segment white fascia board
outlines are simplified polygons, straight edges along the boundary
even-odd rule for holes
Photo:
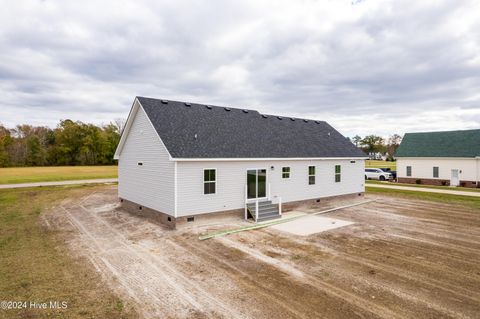
[[[317,158],[172,158],[173,161],[190,162],[218,161],[294,161],[329,160],[365,160],[369,158],[367,157],[321,157]]]

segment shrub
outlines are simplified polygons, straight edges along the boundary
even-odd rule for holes
[[[421,179],[416,179],[416,184],[422,184],[422,183]]]

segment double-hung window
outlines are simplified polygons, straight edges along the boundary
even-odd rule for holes
[[[216,170],[214,169],[204,169],[204,194],[215,194],[216,192]]]
[[[335,165],[335,182],[341,182],[341,165]]]
[[[439,167],[433,167],[433,176],[434,178],[438,178],[439,176]]]
[[[315,183],[315,166],[309,166],[308,169],[308,179],[309,185],[314,185]]]
[[[286,179],[290,178],[290,167],[282,167],[282,178]]]

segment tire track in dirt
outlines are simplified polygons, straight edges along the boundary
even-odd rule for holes
[[[444,230],[457,236],[469,238],[463,231],[467,228],[472,231],[475,238],[480,238],[480,227],[473,225],[471,220],[467,225],[452,225],[443,223],[437,219],[424,217],[415,215],[414,211],[395,209],[391,207],[362,207],[361,209],[347,208],[338,213],[339,216],[348,215],[352,218],[358,217],[360,218],[366,214],[382,220],[382,222],[397,223],[407,224],[410,226],[409,222],[412,222],[416,225],[428,226],[430,228],[442,231]],[[479,231],[477,235],[477,230]]]
[[[411,303],[415,303],[436,311],[432,316],[441,314],[455,318],[463,317],[461,313],[450,309],[432,299],[430,294],[425,294],[418,291],[412,292],[403,279],[407,279],[408,282],[425,283],[416,278],[413,274],[403,271],[399,268],[381,264],[358,256],[350,257],[346,254],[337,252],[337,250],[330,247],[315,243],[314,246],[319,248],[323,252],[331,253],[332,258],[326,260],[323,258],[316,260],[315,264],[330,275],[332,282],[338,283],[347,278],[349,283],[356,286],[360,284],[368,288],[374,287],[383,291],[381,295],[385,297],[384,293],[389,293],[410,303],[403,304],[401,310],[407,310],[407,308],[411,308]],[[403,278],[397,282],[401,283],[401,289],[392,288],[389,282],[381,281],[377,278],[371,276],[366,280],[358,274],[366,273],[373,269],[377,269],[377,275],[382,272]],[[300,251],[305,251],[301,247],[312,243],[303,241],[300,239],[293,239],[298,245],[284,245],[277,240],[275,241],[276,247],[280,246],[284,250],[283,255],[289,256]],[[263,244],[260,237],[253,239],[249,239],[250,244]],[[301,268],[310,273],[314,274],[323,275],[319,269],[312,270]],[[351,272],[343,271],[348,263],[361,266],[351,267]],[[429,283],[430,286],[438,290],[445,291],[442,287],[435,284]],[[408,309],[410,311],[409,315],[415,315],[415,309]],[[474,301],[478,299],[473,299],[469,295],[463,296]],[[457,292],[448,290],[449,293],[453,293],[455,298]],[[262,250],[269,250],[269,247],[264,246]],[[313,258],[311,252],[308,258]],[[459,307],[463,305],[460,302]],[[292,237],[287,240],[291,241]],[[241,239],[246,239],[246,236]]]
[[[438,271],[437,277],[443,274],[447,274],[453,277],[461,277],[465,279],[480,281],[480,277],[476,278],[471,276],[476,275],[471,271],[467,271],[458,268],[458,261],[455,265],[449,264],[452,260],[441,254],[432,254],[431,251],[427,250],[431,256],[421,255],[418,254],[414,255],[409,255],[398,250],[398,248],[405,250],[405,248],[411,248],[410,246],[389,240],[384,239],[383,235],[379,233],[374,235],[373,240],[378,243],[383,243],[386,245],[382,247],[382,252],[379,256],[385,257],[385,259],[395,259],[400,263],[408,262],[422,268],[428,267]],[[365,246],[349,243],[351,247],[363,252],[365,251]],[[356,251],[345,250],[343,246],[337,244],[338,250],[357,255]],[[468,265],[471,269],[475,269],[476,264],[463,261],[462,266]],[[444,261],[436,260],[435,262],[427,259],[432,259],[430,256],[440,257]],[[397,246],[397,249],[392,248]],[[388,253],[388,256],[383,254]]]
[[[261,261],[279,269],[280,270],[288,273],[301,282],[306,283],[313,284],[312,286],[325,292],[325,293],[349,303],[365,312],[373,314],[377,316],[387,316],[390,318],[402,318],[396,312],[392,312],[389,308],[376,304],[367,299],[360,297],[355,294],[319,279],[306,273],[300,276],[297,275],[302,272],[295,268],[289,269],[291,265],[283,265],[279,266],[279,261],[260,252],[254,250],[245,245],[223,237],[219,239],[214,239],[231,247],[239,250]]]
[[[209,293],[175,270],[157,256],[152,254],[142,246],[137,244],[127,244],[128,240],[124,235],[91,211],[80,205],[81,208],[105,227],[109,231],[113,233],[119,238],[122,245],[134,255],[148,264],[157,275],[161,275],[162,279],[170,285],[182,299],[187,300],[190,305],[199,311],[206,312],[213,314],[220,310],[228,317],[242,318],[243,315],[227,307],[213,298],[210,297]],[[138,250],[141,250],[144,254],[139,255]],[[203,303],[198,302],[199,298]],[[156,265],[160,263],[160,267]],[[207,309],[204,305],[208,305]]]
[[[227,277],[238,285],[242,286],[244,290],[244,294],[249,295],[261,296],[260,300],[264,301],[262,305],[257,305],[259,309],[264,309],[260,314],[258,310],[254,310],[252,317],[258,317],[258,315],[267,316],[266,314],[275,318],[283,316],[288,312],[290,318],[307,318],[304,314],[289,306],[289,303],[282,301],[275,297],[274,293],[261,287],[251,275],[221,260],[219,256],[213,255],[197,246],[193,246],[182,239],[178,239],[175,241],[167,240],[167,244],[171,246],[176,250],[181,251],[185,254],[194,259],[196,263],[204,265],[208,264],[207,268],[216,270],[215,273],[220,272],[223,276]],[[226,271],[226,268],[235,270],[236,272]],[[258,302],[258,297],[253,300],[256,305]],[[179,245],[180,242],[187,247]],[[250,308],[253,302],[250,302]],[[248,311],[253,310],[249,308]]]
[[[437,240],[438,241],[432,241],[425,239],[420,239],[424,242],[430,242],[432,245],[449,248],[452,250],[463,251],[470,256],[472,255],[476,255],[480,258],[480,251],[475,247],[480,247],[479,243],[439,235],[443,230],[436,228],[437,233],[425,230],[429,228],[421,225],[417,222],[418,226],[415,226],[408,222],[396,221],[393,225],[388,224],[389,219],[385,216],[389,213],[380,212],[376,213],[365,207],[365,214],[353,216],[349,219],[352,219],[356,222],[361,222],[368,225],[376,225],[381,228],[393,233],[401,232],[403,233],[425,237],[429,237]],[[343,215],[339,215],[340,218],[347,218],[344,213]],[[461,244],[455,244],[450,242],[461,242]],[[473,245],[473,247],[468,247],[464,244]],[[379,219],[382,221],[377,221],[373,219]],[[381,217],[379,214],[385,215]],[[400,237],[404,235],[396,235]],[[440,242],[438,240],[444,240]]]
[[[432,202],[426,203],[414,203],[406,201],[402,198],[401,200],[382,200],[376,201],[373,207],[377,207],[377,205],[381,205],[381,208],[390,207],[398,208],[400,211],[405,210],[410,210],[410,213],[414,213],[416,217],[421,216],[439,218],[446,219],[450,222],[462,221],[463,223],[466,219],[467,223],[473,221],[480,221],[480,216],[474,212],[474,209],[468,209],[454,205],[443,203],[436,203]],[[456,218],[452,221],[452,217],[460,217],[461,219]]]
[[[227,258],[232,260],[231,255],[223,254],[222,256],[218,256],[216,252],[211,251],[208,247],[198,245],[196,246],[186,241],[180,242],[185,246],[189,247],[191,253],[208,262],[211,259],[215,261],[215,265],[223,265],[224,269],[228,269],[240,274],[250,282],[250,286],[256,288],[256,293],[261,294],[263,298],[275,304],[279,307],[284,309],[292,314],[291,318],[310,318],[310,317],[301,312],[297,311],[296,308],[302,309],[305,305],[302,304],[283,296],[283,294],[271,288],[258,280],[250,272],[242,270],[231,261],[226,261]],[[290,304],[295,305],[295,308],[290,306]]]
[[[468,235],[461,231],[465,231],[465,226],[457,226],[457,228],[461,228],[457,231],[452,231],[452,225],[447,224],[443,223],[439,223],[438,220],[421,218],[422,217],[401,214],[406,211],[400,211],[389,208],[380,208],[375,209],[371,208],[363,208],[361,211],[362,213],[367,212],[373,215],[378,218],[383,218],[383,221],[391,220],[387,216],[398,216],[404,222],[398,221],[401,223],[411,225],[407,222],[415,221],[414,222],[435,230],[451,234],[457,237],[461,237],[466,238],[462,241],[470,242],[467,240],[473,237],[480,239],[480,227],[476,226],[473,226],[471,221],[467,227],[469,231]],[[357,210],[351,210],[347,209],[342,213],[355,212]],[[476,229],[479,232],[475,232]],[[478,244],[478,240],[476,243]],[[480,220],[479,223],[480,226]]]
[[[138,273],[132,275],[130,271],[126,271],[125,266],[131,264],[135,264],[135,259],[133,259],[126,253],[121,253],[121,259],[112,261],[111,257],[107,259],[109,253],[112,253],[112,248],[107,248],[100,244],[97,239],[102,237],[98,233],[94,234],[84,226],[86,225],[80,221],[69,212],[69,216],[74,224],[80,228],[83,234],[89,237],[89,242],[93,243],[101,253],[100,259],[111,273],[117,274],[116,279],[135,301],[142,305],[140,308],[144,313],[147,309],[147,317],[160,316],[168,316],[173,317],[183,313],[186,318],[185,310],[192,306],[169,292],[169,288],[156,278],[150,277],[148,272],[143,271],[145,266],[137,262],[137,266],[134,267]],[[158,305],[162,305],[161,312],[155,311],[150,304],[145,304],[144,300],[154,301]],[[181,308],[175,307],[175,304],[172,305],[172,298],[176,304],[181,303]],[[168,298],[158,298],[156,295],[160,293]],[[149,277],[149,281],[145,280]],[[159,287],[157,290],[155,287]],[[192,311],[186,311],[189,313]]]

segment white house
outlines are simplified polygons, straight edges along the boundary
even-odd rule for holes
[[[364,161],[367,156],[326,122],[261,114],[257,111],[148,98],[138,96],[134,102],[115,154],[119,171],[119,197],[126,209],[150,215],[173,228],[184,222],[193,222],[203,218],[227,214],[260,221],[279,217],[281,212],[302,204],[315,204],[324,198],[348,195],[362,195],[364,191]]]
[[[396,153],[397,163],[397,177],[399,182],[408,183],[414,183],[436,185],[445,185],[471,187],[480,187],[480,129],[474,130],[467,130],[436,132],[418,133],[406,133]]]

